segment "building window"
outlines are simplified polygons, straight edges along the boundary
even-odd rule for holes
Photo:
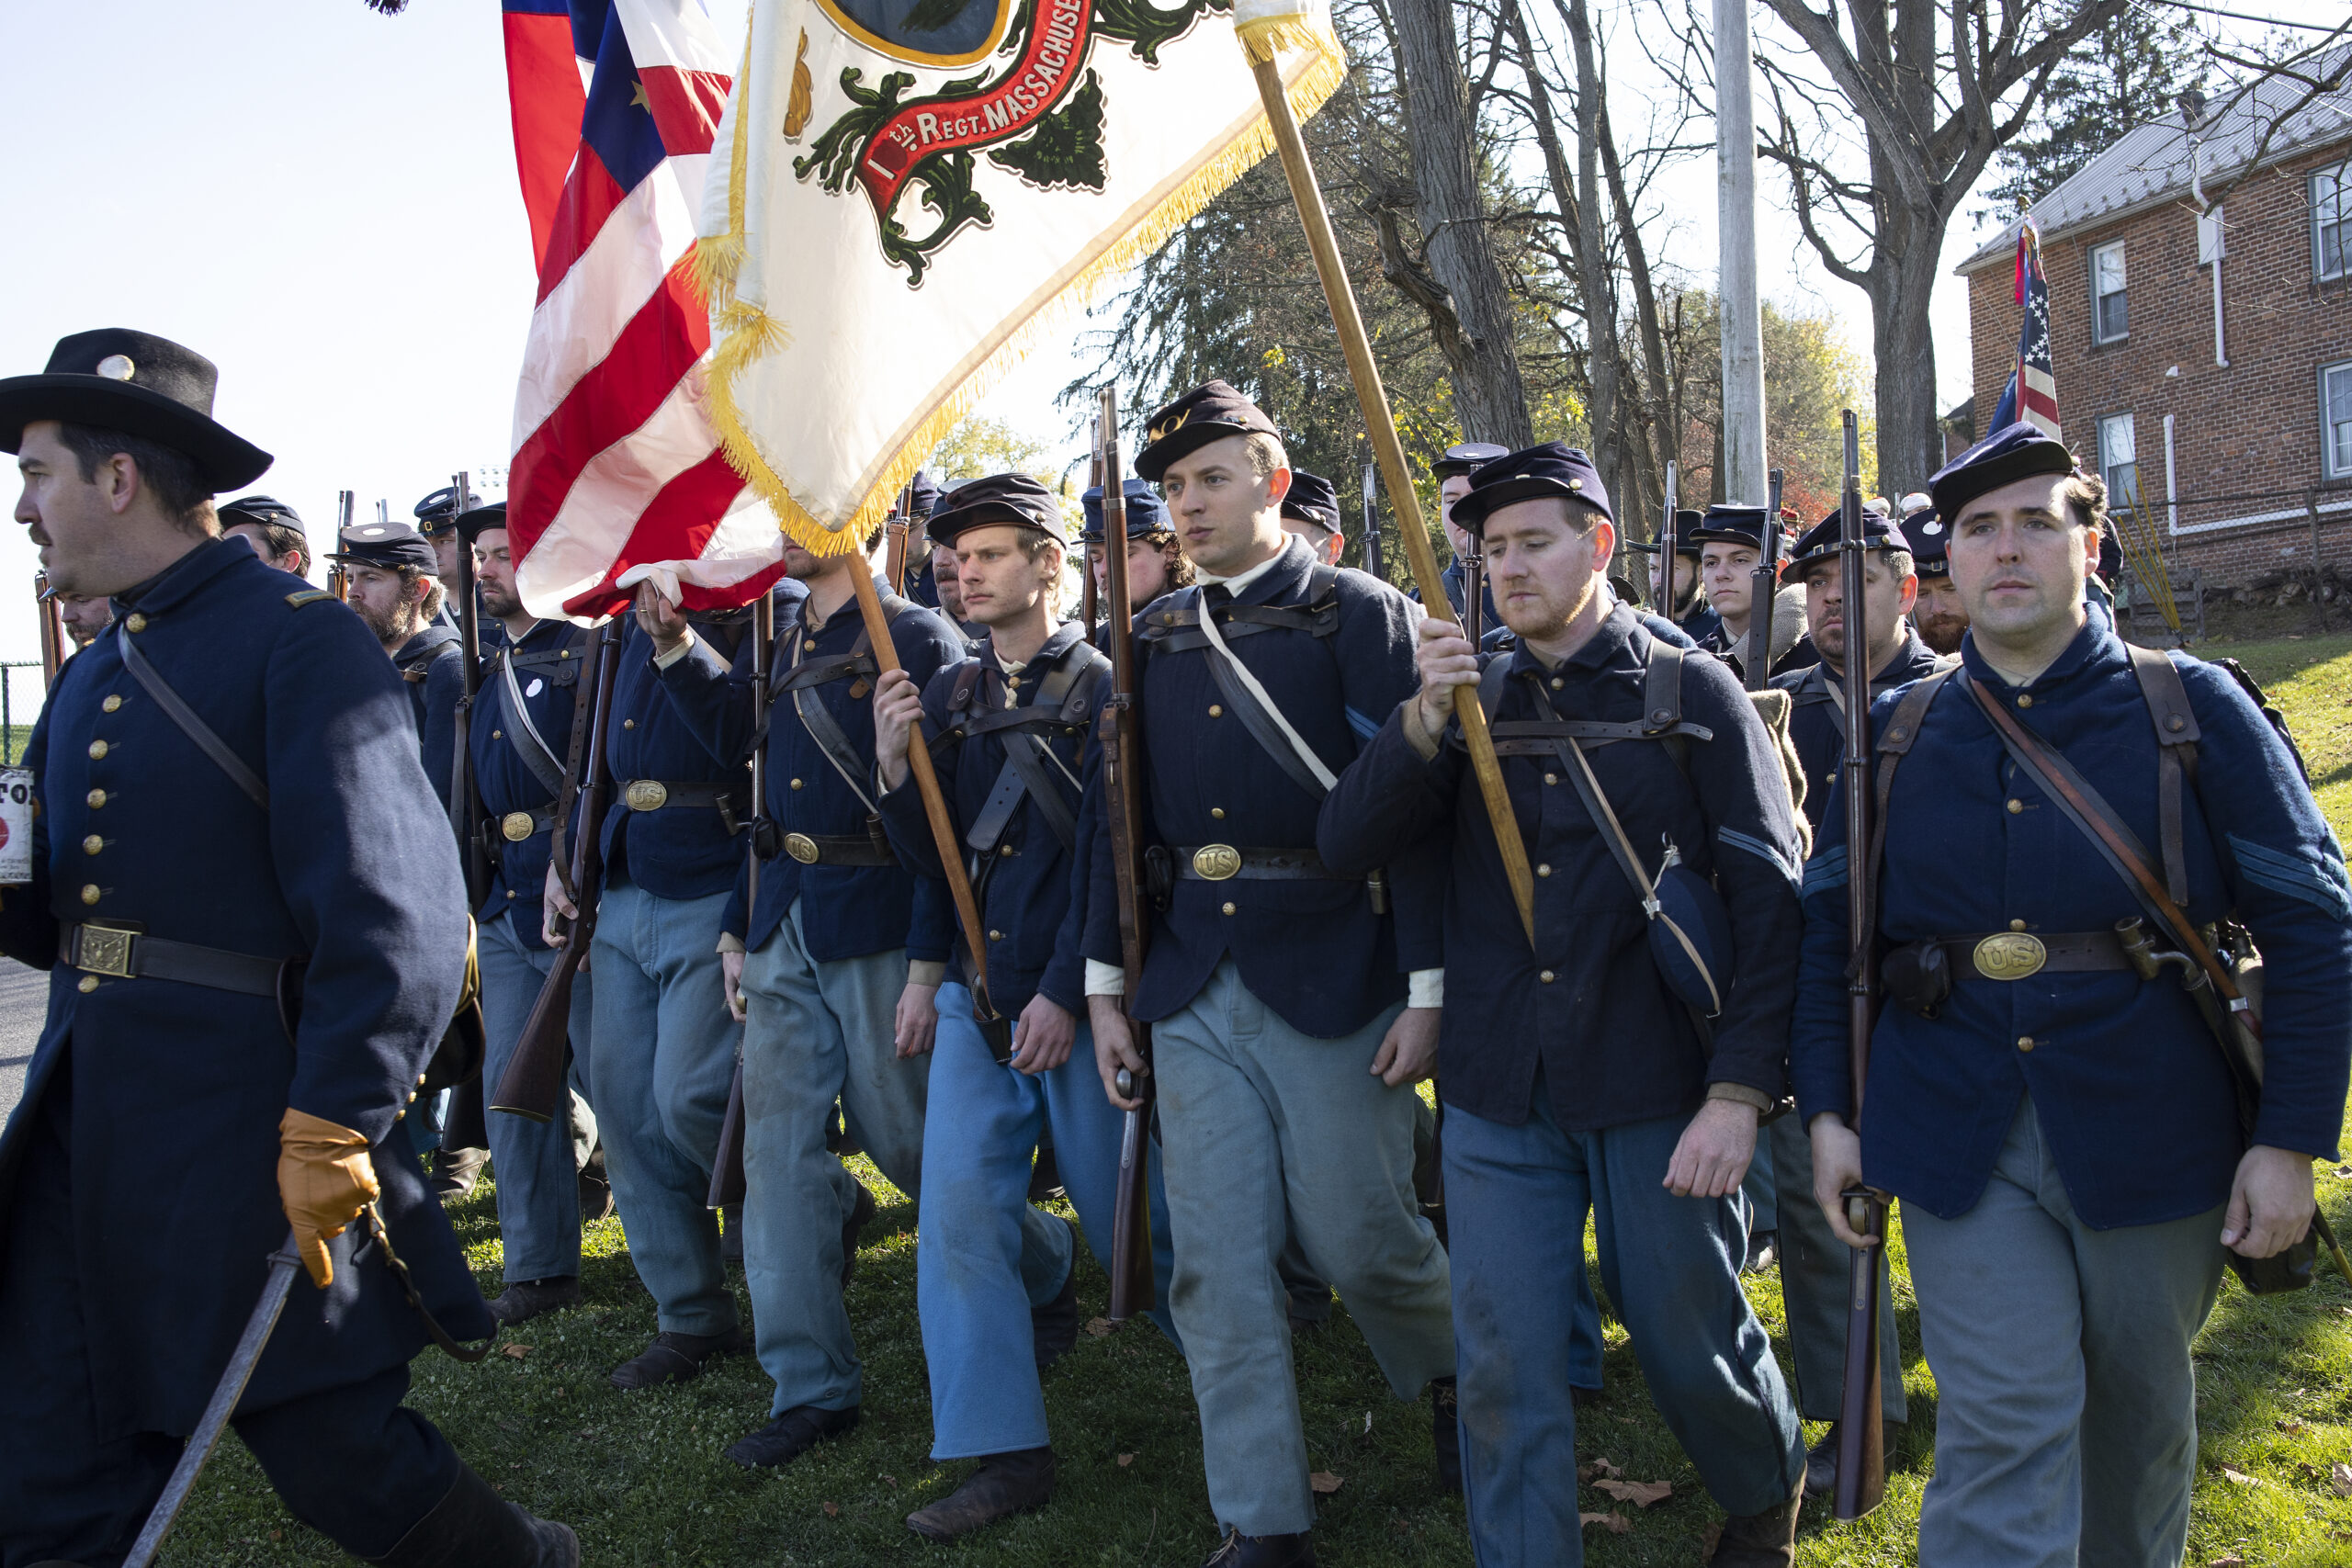
[[[2093,341],[2101,344],[2120,340],[2128,334],[2128,321],[2124,244],[2119,242],[2093,248],[2089,253],[2093,299]]]
[[[2352,163],[2314,173],[2311,177],[2315,274],[2319,279],[2327,280],[2346,276],[2348,251],[2352,251]]]
[[[2133,415],[2126,413],[2102,417],[2098,426],[2098,448],[2101,477],[2107,485],[2109,506],[2119,509],[2135,508],[2139,502]],[[2346,366],[2347,394],[2352,394],[2352,366]]]
[[[2320,371],[2323,423],[2324,472],[2328,479],[2352,479],[2352,360],[2324,367]]]

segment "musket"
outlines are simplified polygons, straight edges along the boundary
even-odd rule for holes
[[[1148,1176],[1148,1132],[1155,1093],[1149,1026],[1131,1015],[1141,987],[1153,911],[1143,861],[1144,763],[1139,701],[1133,649],[1133,607],[1126,551],[1122,547],[1106,552],[1106,592],[1112,673],[1099,724],[1102,781],[1125,984],[1121,1007],[1128,1011],[1131,1037],[1147,1070],[1139,1080],[1122,1066],[1116,1083],[1123,1097],[1142,1102],[1125,1113],[1114,1198],[1107,1317],[1116,1324],[1151,1308],[1155,1299]],[[1099,391],[1097,441],[1103,483],[1103,531],[1106,541],[1125,539],[1125,526],[1115,387]]]
[[[1767,513],[1759,538],[1759,552],[1752,581],[1748,655],[1743,673],[1745,688],[1751,692],[1766,690],[1770,682],[1781,536],[1780,513],[1784,484],[1783,469],[1770,469]]]
[[[742,1043],[739,1033],[730,1086],[715,1153],[707,1206],[716,1210],[743,1201],[747,1184],[743,1158],[745,1119]],[[750,761],[752,810],[747,828],[746,913],[756,908],[761,862],[772,826],[765,811],[765,744],[754,745]],[[773,587],[754,601],[752,629],[751,686],[754,715],[763,719],[767,715],[775,636]]]
[[[53,685],[64,658],[63,646],[64,635],[61,614],[44,570],[37,570],[35,576],[36,606],[45,689]]]
[[[1842,762],[1845,838],[1857,872],[1847,880],[1849,942],[1849,1029],[1852,1126],[1859,1130],[1879,997],[1873,881],[1862,858],[1872,842],[1874,806],[1871,789],[1870,669],[1864,633],[1865,547],[1856,415],[1843,412],[1844,475],[1841,500],[1842,609],[1846,644],[1842,678],[1847,735]],[[1882,1405],[1879,1314],[1885,1210],[1880,1194],[1860,1184],[1843,1192],[1849,1227],[1873,1244],[1851,1249],[1834,1511],[1839,1520],[1860,1519],[1882,1502],[1885,1482]]]
[[[251,1314],[230,1359],[181,1455],[124,1562],[124,1568],[149,1568],[238,1404],[280,1316],[300,1265],[294,1237],[290,1230],[283,1246],[267,1258],[268,1270],[261,1296]]]
[[[597,637],[590,672],[594,694],[579,785],[578,830],[572,838],[569,883],[579,914],[566,922],[560,917],[561,943],[488,1107],[540,1122],[551,1122],[562,1105],[572,989],[594,935],[599,908],[596,895],[602,877],[601,836],[611,784],[607,740],[619,651],[620,620],[609,618]]]
[[[338,552],[343,547],[344,533],[352,524],[355,498],[354,492],[348,490],[338,491],[335,540],[334,547]],[[328,589],[336,598],[348,601],[348,573],[343,562],[331,559],[329,564]]]
[[[480,693],[481,641],[472,544],[461,536],[458,544],[456,581],[452,589],[460,639],[462,692],[455,715],[456,735],[448,803],[449,818],[460,847],[469,908],[477,908],[488,893],[487,854],[481,832],[481,817],[471,771],[469,739],[470,716]],[[469,474],[462,472],[453,476],[455,516],[461,517],[470,509]]]
[[[1091,638],[1100,614],[1099,594],[1093,569],[1097,544],[1086,541],[1082,549],[1081,622]],[[1092,457],[1090,488],[1102,489],[1102,455],[1098,446]],[[1106,547],[1109,536],[1105,533],[1103,543]]]
[[[1678,620],[1673,583],[1674,570],[1679,542],[1677,512],[1679,504],[1679,474],[1677,462],[1669,458],[1665,467],[1663,513],[1657,538],[1659,549],[1657,604],[1657,614],[1670,621]]]
[[[1373,576],[1385,581],[1383,559],[1381,526],[1377,508],[1377,465],[1368,461],[1362,465],[1363,531],[1363,570]]]
[[[1476,531],[1464,530],[1464,602],[1459,618],[1465,637],[1474,649],[1480,646],[1486,630],[1483,614],[1485,592],[1482,535]]]

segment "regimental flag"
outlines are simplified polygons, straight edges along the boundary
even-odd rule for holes
[[[780,541],[773,514],[727,463],[706,400],[708,316],[694,276],[694,221],[729,77],[716,33],[698,0],[502,0],[517,164],[538,268],[537,296],[516,399],[508,499],[510,536],[522,598],[536,614],[604,615],[626,602],[625,585],[656,566],[674,574],[688,609],[742,604],[782,573]]]
[[[1987,427],[1988,433],[2021,421],[2037,425],[2054,439],[2062,439],[2052,348],[2048,288],[2040,254],[2038,230],[2030,217],[2022,222],[2018,243],[2014,293],[2017,301],[2024,307],[2018,351],[2011,376]]]
[[[1249,60],[1277,58],[1295,112],[1310,115],[1344,79],[1344,59],[1323,13],[1291,0],[757,0],[747,54],[718,135],[728,169],[707,186],[697,251],[713,312],[712,409],[729,456],[795,538],[823,553],[852,549],[946,431],[1040,333],[1054,329],[1273,147]]]

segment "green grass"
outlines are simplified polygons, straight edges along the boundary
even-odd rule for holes
[[[855,1168],[885,1201],[847,1299],[865,1364],[865,1422],[782,1472],[751,1475],[719,1457],[723,1446],[765,1421],[770,1386],[749,1359],[723,1362],[686,1387],[622,1396],[605,1379],[653,1335],[653,1307],[633,1275],[616,1220],[589,1229],[585,1304],[504,1336],[529,1352],[466,1368],[429,1351],[417,1361],[414,1405],[442,1426],[469,1461],[526,1506],[576,1525],[591,1564],[1166,1564],[1190,1568],[1214,1546],[1196,1422],[1182,1361],[1147,1324],[1080,1339],[1044,1385],[1062,1478],[1054,1506],[943,1549],[910,1536],[902,1516],[953,1489],[968,1464],[933,1465],[915,1293],[912,1209],[863,1160]],[[2312,1289],[2278,1298],[2248,1298],[2231,1277],[2197,1348],[2201,1447],[2188,1563],[2352,1564],[2352,1501],[2334,1490],[2330,1466],[2352,1461],[2352,1290],[2324,1264]],[[1296,1348],[1310,1458],[1344,1484],[1321,1501],[1317,1537],[1323,1562],[1353,1565],[1464,1564],[1469,1558],[1461,1506],[1435,1488],[1426,1405],[1394,1401],[1344,1310]],[[1696,1564],[1719,1512],[1651,1406],[1623,1328],[1608,1319],[1607,1397],[1578,1415],[1580,1458],[1606,1457],[1632,1479],[1672,1482],[1674,1495],[1644,1511],[1585,1488],[1582,1507],[1627,1516],[1629,1530],[1586,1529],[1588,1560],[1598,1565]],[[2352,829],[2352,635],[2211,646],[2245,661],[2288,713],[2340,836]],[[1805,1508],[1797,1560],[1810,1566],[1910,1563],[1919,1496],[1931,1470],[1936,1388],[1921,1354],[1898,1226],[1895,1294],[1912,1417],[1881,1509],[1856,1525],[1835,1524],[1825,1503]],[[339,1561],[332,1547],[288,1517],[243,1449],[231,1441],[216,1457],[163,1560],[175,1565],[307,1564]],[[453,1213],[485,1289],[498,1289],[495,1215],[487,1186]],[[1787,1366],[1777,1272],[1750,1279],[1749,1295]],[[2340,1234],[2352,1235],[2352,1176],[2321,1168],[2321,1199]],[[1103,1313],[1107,1283],[1090,1261],[1080,1278],[1082,1313]]]

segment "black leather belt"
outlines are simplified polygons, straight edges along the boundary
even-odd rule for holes
[[[486,849],[494,855],[500,843],[521,843],[533,837],[551,830],[555,814],[554,805],[550,803],[526,810],[519,810],[485,818],[481,826]]]
[[[2029,932],[2013,930],[1936,939],[1933,944],[1941,947],[1954,977],[2010,982],[2045,972],[2083,972],[2130,969],[2130,964],[2113,931],[2080,932]]]
[[[287,962],[158,938],[121,929],[83,924],[65,926],[61,932],[59,961],[86,973],[120,978],[153,977],[243,994],[276,998],[279,991],[279,976]]]
[[[1326,866],[1313,851],[1283,849],[1238,849],[1230,845],[1212,844],[1200,846],[1175,846],[1170,851],[1176,877],[1184,880],[1217,882],[1231,879],[1363,881],[1363,876],[1338,873]]]
[[[803,865],[820,864],[851,867],[882,867],[899,863],[887,842],[866,835],[810,835],[793,831],[785,835],[782,843],[785,853]]]
[[[677,782],[650,779],[628,780],[619,787],[620,799],[631,811],[643,812],[670,807],[719,808],[739,813],[748,798],[748,786],[740,781],[725,783],[707,782]]]

